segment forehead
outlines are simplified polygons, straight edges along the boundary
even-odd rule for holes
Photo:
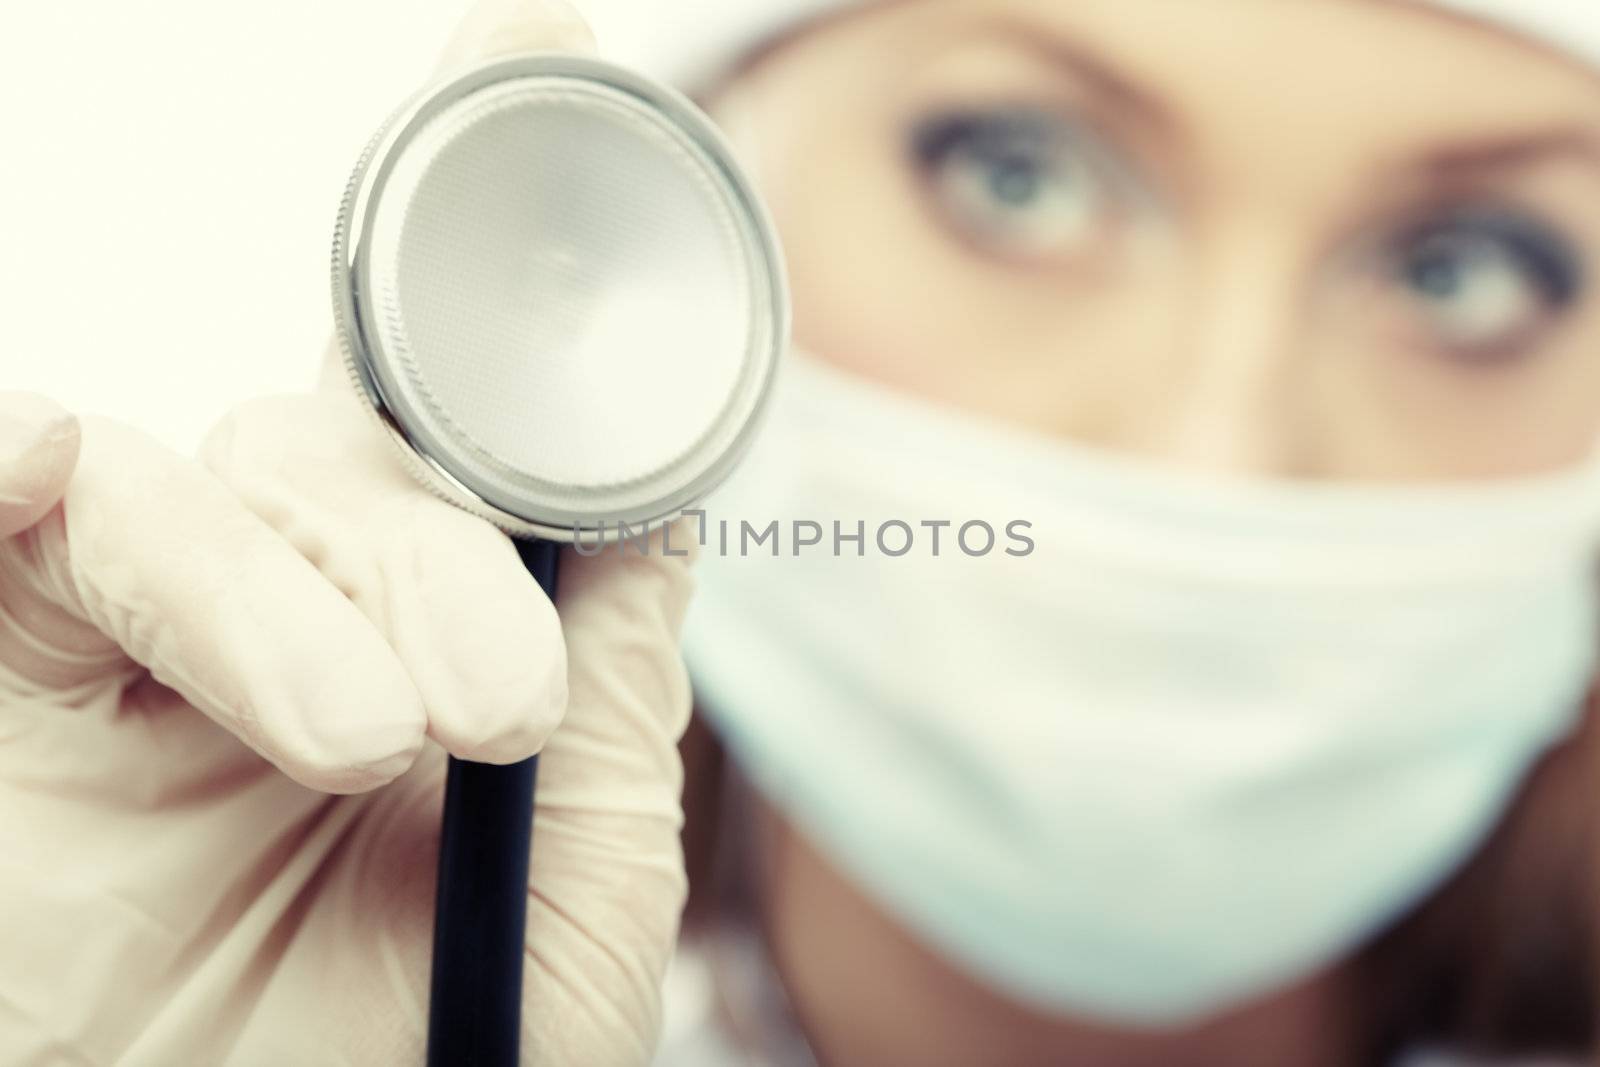
[[[1512,162],[1521,174],[1551,173],[1550,164],[1586,183],[1600,175],[1600,74],[1549,47],[1416,0],[925,0],[895,0],[860,8],[780,45],[758,68],[787,70],[793,108],[828,120],[830,131],[865,123],[889,130],[940,94],[1061,91],[1135,124],[1151,149],[1181,161],[1197,189],[1209,186],[1278,199],[1286,188],[1311,199],[1359,197],[1377,181],[1393,192],[1439,180],[1435,160]]]
[[[1442,132],[1480,133],[1498,123],[1512,130],[1565,117],[1600,120],[1600,75],[1554,50],[1417,0],[1071,0],[901,0],[878,5],[869,17],[848,19],[874,40],[885,78],[893,78],[904,65],[925,63],[941,52],[1003,43],[1033,59],[1055,58],[1069,73],[1088,66],[1177,113],[1214,111],[1219,103],[1245,122],[1272,120],[1331,122],[1343,114],[1380,127],[1423,125]]]

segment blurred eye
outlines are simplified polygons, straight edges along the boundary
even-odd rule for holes
[[[912,141],[915,161],[942,214],[966,237],[1001,255],[1037,258],[1081,252],[1114,220],[1118,206],[1114,175],[1104,153],[1083,129],[1063,117],[1037,109],[1010,109],[937,115],[916,125]]]
[[[1392,252],[1395,276],[1422,327],[1432,335],[1432,343],[1470,359],[1491,360],[1515,353],[1579,297],[1583,283],[1582,268],[1575,250],[1564,238],[1537,221],[1510,213],[1468,212],[1430,221],[1401,235]]]

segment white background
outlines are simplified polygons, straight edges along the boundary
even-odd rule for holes
[[[331,329],[328,268],[333,222],[347,176],[366,140],[392,108],[430,77],[436,56],[467,6],[466,0],[279,0],[246,4],[233,0],[0,0],[0,388],[29,388],[50,394],[75,409],[115,414],[187,452],[225,409],[250,396],[310,387]]]

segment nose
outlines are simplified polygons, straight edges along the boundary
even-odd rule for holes
[[[1310,463],[1306,439],[1309,426],[1304,384],[1311,376],[1299,356],[1304,347],[1305,257],[1286,236],[1290,231],[1266,211],[1252,218],[1228,220],[1194,242],[1169,348],[1170,388],[1150,416],[1139,450],[1168,464],[1218,475],[1304,476]]]

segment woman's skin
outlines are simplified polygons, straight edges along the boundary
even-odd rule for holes
[[[1582,275],[1600,254],[1600,78],[1510,37],[1430,10],[1371,0],[1074,0],[913,0],[846,17],[789,40],[740,80],[743,125],[760,132],[759,164],[792,267],[798,343],[819,356],[904,389],[1043,431],[1180,464],[1235,473],[1350,479],[1472,478],[1550,468],[1583,455],[1600,425],[1600,308]],[[982,183],[1007,181],[1005,165],[1015,163],[1013,208]],[[1408,268],[1448,288],[1436,296],[1404,276]],[[924,136],[943,157],[916,162],[918,127]],[[1008,136],[1007,120],[1042,136]]]
[[[1586,456],[1600,428],[1600,306],[1591,283],[1600,255],[1600,80],[1583,67],[1494,30],[1391,0],[911,0],[846,15],[794,35],[756,59],[715,102],[750,149],[790,257],[799,345],[816,356],[905,390],[1032,429],[1215,474],[1374,482],[1477,479],[1550,471]],[[1374,1026],[1368,994],[1386,984],[1350,960],[1181,1033],[1135,1034],[1015,1005],[960,974],[864,897],[772,810],[760,818],[767,929],[798,1016],[827,1064],[1337,1065],[1363,1063]],[[1586,820],[1555,842],[1523,834],[1523,810],[1502,831],[1518,869],[1558,870],[1547,881],[1573,881],[1572,870],[1540,863],[1588,835]],[[1584,811],[1589,764],[1568,749],[1527,804]],[[1491,902],[1508,882],[1493,873],[1469,880],[1500,919],[1523,912]],[[1537,884],[1522,895],[1537,905],[1558,891]]]

